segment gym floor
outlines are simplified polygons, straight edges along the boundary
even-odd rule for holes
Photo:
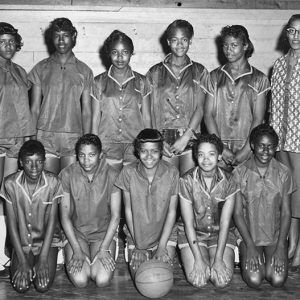
[[[117,300],[122,299],[130,300],[141,299],[147,299],[139,294],[134,286],[128,271],[124,258],[124,252],[121,248],[117,262],[117,269],[111,284],[107,287],[103,288],[97,288],[93,282],[90,282],[88,287],[83,289],[76,289],[69,281],[63,268],[57,271],[55,280],[51,289],[45,294],[37,293],[33,287],[25,294],[19,294],[12,289],[9,278],[0,278],[0,300],[13,299],[43,299],[70,299],[74,300],[78,299],[82,300],[87,299],[100,299],[104,300],[113,299]],[[236,269],[233,280],[229,286],[223,289],[215,289],[210,283],[204,289],[197,289],[188,284],[185,279],[183,272],[176,258],[174,276],[174,285],[170,293],[161,299],[171,300],[172,299],[204,299],[208,300],[215,299],[237,300],[244,299],[264,299],[268,298],[273,300],[300,299],[300,271],[289,274],[286,284],[283,288],[274,289],[265,281],[259,290],[255,290],[248,287],[241,278],[239,269]]]

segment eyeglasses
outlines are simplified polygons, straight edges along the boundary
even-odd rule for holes
[[[16,41],[13,39],[11,40],[0,40],[0,47],[5,46],[9,46],[7,45],[11,46],[15,46],[16,45]]]
[[[300,30],[296,30],[295,28],[287,28],[286,31],[287,31],[289,35],[295,35],[297,32],[299,36],[300,33]]]

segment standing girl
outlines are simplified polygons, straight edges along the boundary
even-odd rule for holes
[[[22,39],[17,30],[10,24],[2,22],[0,24],[0,185],[3,177],[8,175],[17,171],[18,167],[18,152],[26,137],[34,135],[35,131],[31,119],[28,97],[28,88],[27,75],[24,69],[11,61],[16,52],[20,50],[23,44]],[[4,253],[4,249],[6,236],[6,227],[3,213],[2,202],[0,204],[0,226],[1,230],[0,241],[0,270],[4,270],[2,266],[8,259]]]
[[[104,44],[104,49],[109,57],[112,64],[109,70],[99,75],[95,79],[95,84],[93,96],[96,101],[93,102],[93,123],[92,130],[94,134],[99,135],[103,146],[103,150],[107,157],[109,163],[120,170],[124,164],[134,161],[136,159],[134,155],[132,142],[142,128],[151,127],[149,94],[151,89],[144,76],[132,70],[129,65],[134,49],[132,39],[122,32],[115,29],[106,40]]]
[[[76,43],[77,31],[70,20],[65,18],[58,18],[51,23],[50,30],[53,44],[55,48],[54,54],[38,63],[32,70],[29,75],[29,79],[33,85],[32,90],[31,109],[33,117],[37,130],[37,139],[43,143],[46,149],[47,157],[45,168],[57,174],[60,170],[76,161],[74,150],[74,145],[79,137],[84,133],[89,133],[91,130],[91,104],[90,93],[93,81],[93,74],[90,68],[85,64],[76,58],[72,50]]]
[[[296,14],[291,17],[286,27],[286,35],[290,48],[288,53],[276,60],[273,69],[271,84],[272,90],[271,123],[279,137],[278,154],[278,159],[291,169],[293,177],[298,187],[300,186],[300,111],[300,96],[298,87],[300,83],[300,14]],[[292,195],[291,208],[292,214],[292,218],[290,234],[289,253],[289,258],[294,256],[292,264],[295,268],[300,266],[299,217],[300,219],[300,189],[298,188]]]
[[[162,132],[166,143],[164,149],[165,159],[170,161],[179,168],[181,174],[194,166],[191,150],[189,146],[190,139],[194,136],[194,133],[200,131],[200,124],[203,114],[203,107],[209,79],[209,74],[203,65],[190,60],[187,53],[192,42],[192,38],[194,33],[192,25],[188,22],[184,20],[176,20],[169,25],[166,31],[167,41],[171,51],[162,62],[151,67],[147,75],[152,86],[151,101],[152,108],[151,109],[153,127]]]
[[[269,82],[266,76],[260,71],[249,64],[248,59],[254,53],[254,46],[250,40],[246,28],[240,25],[225,26],[221,32],[221,37],[223,45],[223,51],[228,63],[219,67],[211,72],[212,90],[208,96],[205,105],[205,123],[209,132],[215,134],[220,137],[225,146],[222,156],[224,165],[229,171],[233,166],[242,162],[248,158],[251,152],[249,141],[249,136],[251,129],[263,122],[266,108],[266,95],[269,88]]]

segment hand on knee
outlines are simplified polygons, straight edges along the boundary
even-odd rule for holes
[[[83,288],[87,286],[89,281],[89,277],[88,276],[83,274],[71,275],[69,273],[69,277],[74,286],[78,288]]]
[[[243,277],[248,286],[254,288],[259,288],[263,280],[263,276],[262,276],[261,272],[252,272],[248,271],[250,272],[245,272],[247,273],[243,275]]]
[[[45,285],[40,285],[39,283],[35,283],[35,287],[38,292],[43,293],[48,291],[50,287],[50,286],[49,284]]]

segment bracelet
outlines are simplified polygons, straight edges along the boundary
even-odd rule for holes
[[[102,248],[99,248],[99,251],[109,252],[111,255],[111,250]]]
[[[196,138],[194,137],[196,137],[196,133],[195,130],[190,127],[187,127],[185,132],[189,131],[191,135],[190,137]]]

